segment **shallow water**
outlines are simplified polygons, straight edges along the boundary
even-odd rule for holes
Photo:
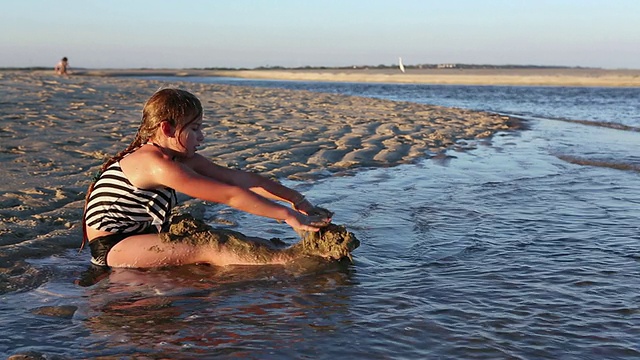
[[[262,87],[271,87],[298,90],[307,90],[348,95],[370,97],[398,101],[407,101],[419,103],[511,114],[521,116],[555,119],[588,120],[599,122],[612,122],[640,128],[640,88],[573,87],[529,86],[476,86],[454,85],[396,84],[327,82],[281,81],[213,77],[192,77],[188,81]],[[186,78],[166,77],[145,77],[167,82],[184,81]]]
[[[88,262],[74,251],[30,262],[48,279],[41,285],[1,296],[0,355],[33,351],[66,358],[158,356],[186,358],[221,356],[252,358],[514,358],[538,359],[633,358],[640,357],[640,227],[640,179],[633,167],[639,164],[635,149],[640,133],[537,118],[530,118],[531,130],[498,135],[469,152],[449,152],[446,157],[426,160],[418,164],[360,171],[353,176],[330,178],[312,183],[287,183],[305,192],[309,198],[335,212],[334,222],[347,225],[363,243],[354,253],[354,264],[294,268],[266,267],[242,267],[223,269],[202,266],[148,271],[118,270],[96,285],[82,288],[74,284]],[[217,207],[210,207],[210,215],[236,221],[244,234],[295,240],[295,234],[284,225]],[[71,317],[37,315],[33,309],[53,305],[70,305],[78,307]],[[615,108],[601,111],[602,119],[582,117],[578,119],[603,121]],[[636,126],[637,112],[620,122]],[[553,118],[571,118],[558,109]],[[628,164],[627,170],[613,165]]]

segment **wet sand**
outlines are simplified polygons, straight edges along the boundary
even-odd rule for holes
[[[320,177],[346,175],[357,168],[399,165],[439,154],[450,147],[473,148],[477,141],[488,141],[495,132],[511,130],[520,126],[516,119],[494,114],[442,107],[302,91],[187,83],[168,84],[156,81],[113,76],[116,72],[103,72],[95,76],[87,73],[61,77],[42,71],[0,71],[0,84],[3,94],[0,110],[0,160],[3,174],[0,197],[0,269],[25,257],[44,256],[79,246],[81,239],[80,223],[85,192],[90,180],[105,158],[123,149],[132,139],[139,124],[143,102],[156,90],[164,86],[177,86],[194,92],[202,101],[205,108],[206,143],[201,152],[220,164],[258,172],[266,176],[294,179],[316,179]]]

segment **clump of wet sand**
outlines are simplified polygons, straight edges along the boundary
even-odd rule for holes
[[[185,242],[197,245],[206,245],[216,247],[219,251],[233,254],[241,264],[268,264],[284,262],[291,262],[304,257],[319,257],[329,260],[341,260],[347,258],[351,260],[351,252],[361,245],[359,240],[343,226],[329,223],[317,232],[300,231],[301,241],[290,247],[284,247],[285,243],[278,238],[266,239],[247,236],[239,232],[227,229],[214,228],[189,214],[180,214],[173,217],[169,231],[159,235],[164,242]]]
[[[301,241],[289,248],[289,252],[295,257],[300,256],[317,256],[335,260],[340,260],[347,258],[352,262],[351,252],[360,246],[360,242],[353,233],[347,231],[345,226],[330,223],[316,232],[305,231],[298,234],[301,235]]]

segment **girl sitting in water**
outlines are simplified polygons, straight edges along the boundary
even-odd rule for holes
[[[200,263],[208,263],[214,265],[247,264],[248,260],[233,253],[223,246],[190,242],[164,242],[159,234],[168,230],[170,213],[176,202],[176,191],[207,201],[221,203],[246,212],[283,221],[296,230],[314,231],[330,222],[329,215],[308,215],[315,213],[323,214],[301,194],[294,190],[255,174],[217,165],[196,152],[203,141],[203,109],[199,99],[187,91],[167,88],[156,92],[144,105],[141,124],[133,141],[126,149],[104,163],[97,180],[92,183],[87,193],[83,223],[84,234],[83,245],[88,241],[91,249],[92,263],[102,266],[119,267],[152,267]],[[269,263],[283,263],[290,259],[283,256],[275,256],[265,261]],[[275,201],[289,202],[291,209]]]

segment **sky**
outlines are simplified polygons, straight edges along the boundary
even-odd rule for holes
[[[452,63],[502,65],[573,66],[613,69],[640,69],[640,0],[316,0],[5,0],[0,13],[0,67],[52,66],[64,56],[68,57],[71,68],[231,68],[328,66],[393,65],[402,57],[404,65]]]

